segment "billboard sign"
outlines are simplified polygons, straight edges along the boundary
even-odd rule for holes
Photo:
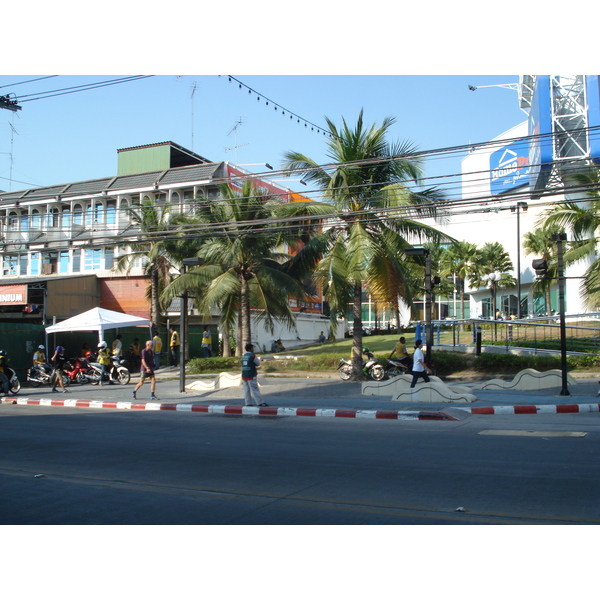
[[[588,111],[588,126],[589,148],[590,156],[597,165],[600,164],[600,76],[596,75],[586,75],[585,82]]]
[[[530,184],[532,192],[544,190],[551,173],[553,158],[551,97],[550,75],[537,75],[535,81],[535,86],[530,108],[528,133],[530,138],[529,154],[530,164]]]
[[[501,148],[490,155],[490,189],[492,195],[500,194],[528,184],[530,171],[529,160],[529,145],[527,141],[523,140],[518,140],[508,145]]]

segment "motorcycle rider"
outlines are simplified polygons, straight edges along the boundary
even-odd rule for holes
[[[396,344],[394,349],[389,356],[387,360],[391,359],[394,354],[396,354],[398,358],[397,360],[402,363],[408,368],[410,365],[410,358],[406,346],[406,339],[402,336]]]
[[[105,374],[109,377],[109,368],[111,364],[111,352],[104,340],[98,344],[99,353],[98,351],[98,361],[102,369],[99,384],[101,387]]]
[[[39,345],[37,350],[33,356],[33,367],[38,370],[47,373],[51,373],[51,367],[47,364],[46,360],[45,349],[44,345]]]
[[[0,383],[1,393],[4,395],[8,395],[10,386],[9,378],[5,372],[5,367],[8,367],[8,364],[5,351],[0,349]]]

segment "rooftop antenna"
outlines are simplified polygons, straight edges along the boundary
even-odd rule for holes
[[[12,180],[13,160],[13,152],[14,136],[15,132],[18,136],[18,133],[14,126],[10,122],[9,124],[11,131],[11,141],[9,158],[10,160],[9,183],[9,192],[12,188]]]
[[[244,124],[241,115],[227,135],[231,135],[231,133],[234,133],[234,137],[235,145],[229,148],[225,148],[226,152],[230,150],[236,150],[235,155],[235,163],[237,164],[238,160],[237,159],[237,148],[247,145],[250,143],[237,144],[237,130],[240,126]]]
[[[195,79],[192,84],[191,93],[191,150],[194,151],[194,97],[197,87]]]

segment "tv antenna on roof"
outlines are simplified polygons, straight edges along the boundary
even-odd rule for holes
[[[236,122],[232,128],[227,135],[231,135],[231,133],[234,133],[234,137],[235,145],[228,148],[224,148],[225,151],[236,150],[235,157],[235,161],[237,165],[237,148],[250,144],[248,143],[244,143],[237,145],[237,130],[240,126],[244,124],[242,117],[241,116]]]

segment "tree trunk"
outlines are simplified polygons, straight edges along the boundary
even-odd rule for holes
[[[153,267],[151,271],[151,297],[150,318],[153,331],[156,331],[160,326],[160,313],[159,290],[159,277],[158,270]]]
[[[241,350],[245,353],[245,345],[251,342],[250,304],[249,299],[249,290],[248,281],[246,278],[244,273],[241,273],[241,280],[240,302],[241,320]]]
[[[361,316],[362,306],[362,286],[360,282],[356,282],[354,289],[353,318],[353,344],[352,363],[353,371],[352,380],[358,381],[363,379],[362,364],[362,320]]]
[[[223,341],[222,354],[223,357],[231,357],[231,344],[230,331],[226,322],[222,329],[222,337]]]

